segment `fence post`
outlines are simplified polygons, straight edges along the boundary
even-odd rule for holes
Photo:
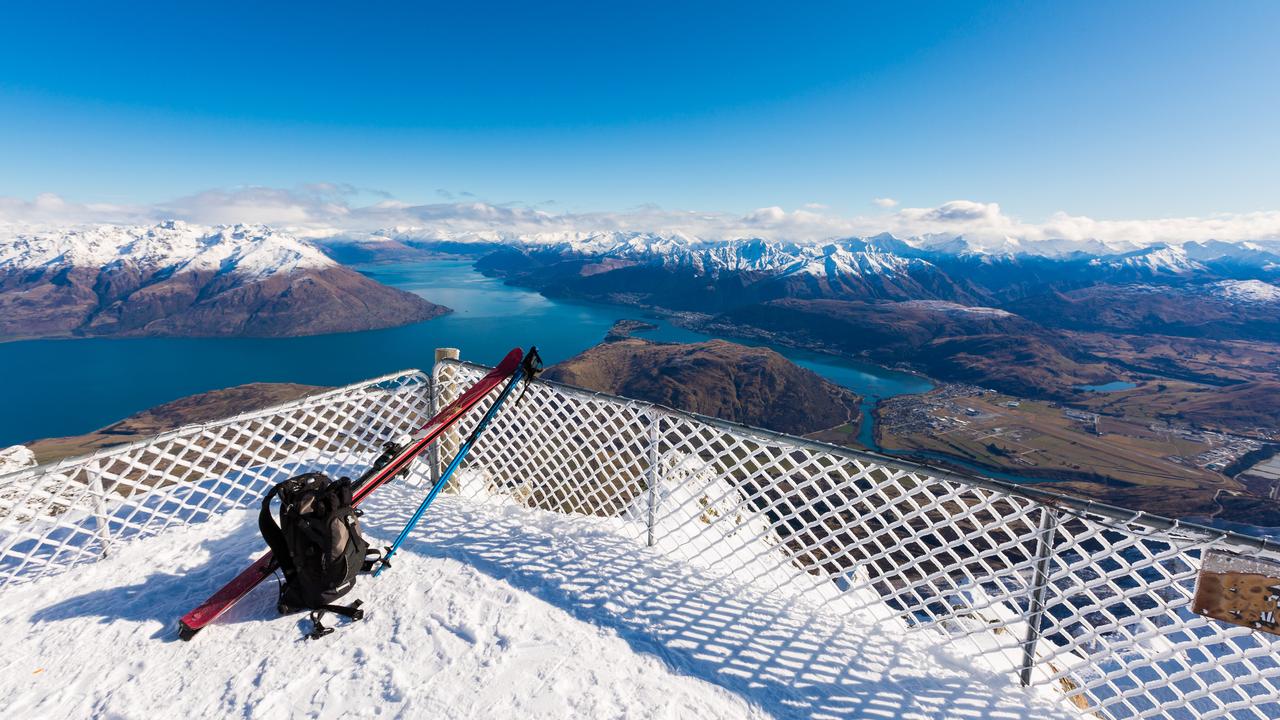
[[[651,408],[647,413],[650,420],[648,439],[648,466],[646,472],[646,482],[648,489],[647,527],[647,547],[653,547],[655,543],[655,520],[657,500],[657,486],[660,479],[658,468],[659,458],[658,447],[660,435],[659,426],[662,417]]]
[[[433,417],[438,413],[440,385],[436,376],[436,370],[434,366],[429,377],[428,398],[428,417]],[[432,488],[438,482],[441,470],[439,463],[439,453],[438,442],[434,442],[429,446],[427,460]]]
[[[1031,594],[1026,634],[1023,645],[1023,658],[1021,670],[1021,685],[1025,687],[1030,685],[1035,658],[1035,652],[1040,636],[1040,626],[1044,613],[1049,581],[1049,563],[1053,553],[1059,520],[1058,511],[1049,507],[1043,507],[1037,534],[1036,554],[1036,562],[1031,584]]]
[[[102,481],[101,468],[99,462],[95,460],[86,466],[86,471],[89,476],[89,489],[94,498],[94,515],[95,529],[102,547],[100,558],[106,558],[109,552],[111,538],[110,533],[106,502],[106,491]]]
[[[434,416],[438,411],[442,389],[439,379],[439,371],[441,362],[449,359],[456,360],[460,359],[460,349],[443,347],[435,349],[433,370],[431,374],[432,380],[432,385],[430,393],[430,416]],[[428,461],[430,469],[430,478],[432,488],[438,483],[442,470],[440,449],[448,441],[453,448],[456,431],[449,429],[430,445]]]

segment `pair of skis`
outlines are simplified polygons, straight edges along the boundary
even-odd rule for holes
[[[522,376],[531,376],[533,359],[537,357],[536,350],[531,348],[528,361],[520,347],[511,350],[499,365],[479,380],[460,396],[430,419],[414,434],[405,448],[365,479],[353,496],[352,504],[357,505],[380,487],[406,470],[414,460],[447,430],[503,381],[510,380],[503,397]],[[182,617],[179,622],[179,638],[189,641],[203,628],[218,618],[274,572],[278,566],[272,553],[268,551],[197,607]],[[441,483],[437,483],[429,497],[433,499]],[[415,516],[415,521],[422,516],[423,506]]]

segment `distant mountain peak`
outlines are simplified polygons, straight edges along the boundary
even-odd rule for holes
[[[1151,275],[1184,275],[1208,270],[1203,264],[1189,257],[1187,251],[1180,246],[1175,246],[1159,243],[1140,249],[1117,255],[1097,258],[1090,262],[1094,265],[1138,272]]]
[[[146,270],[233,272],[244,277],[261,278],[303,270],[332,268],[338,265],[316,247],[289,234],[261,225],[199,226],[176,220],[169,220],[151,225],[99,225],[21,232],[0,241],[0,271],[47,269],[74,267],[97,268],[130,264]]]

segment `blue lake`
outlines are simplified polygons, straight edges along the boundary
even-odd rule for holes
[[[450,261],[357,267],[377,280],[413,292],[456,310],[453,314],[426,322],[392,329],[296,338],[157,338],[42,340],[0,343],[0,383],[5,401],[0,416],[0,447],[37,438],[85,433],[144,409],[193,393],[256,381],[339,385],[408,368],[430,369],[434,347],[460,347],[465,359],[492,365],[514,346],[537,345],[548,364],[563,360],[599,342],[616,319],[644,317],[634,308],[553,300],[475,272],[469,261]],[[793,361],[867,397],[865,412],[880,398],[928,391],[932,384],[918,376],[811,352],[776,348]],[[658,341],[693,342],[710,337],[649,318],[659,328],[642,335]],[[871,429],[867,421],[860,436],[869,445]]]
[[[1112,392],[1136,388],[1138,384],[1124,381],[1114,381],[1109,383],[1094,385],[1085,385],[1075,386],[1077,390],[1097,392]]]

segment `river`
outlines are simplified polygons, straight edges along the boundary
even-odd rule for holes
[[[491,365],[513,346],[537,345],[548,364],[566,359],[599,342],[616,319],[643,316],[634,308],[551,299],[476,272],[465,259],[387,265],[355,266],[371,277],[455,309],[453,314],[421,323],[390,329],[294,338],[101,338],[0,343],[0,407],[0,447],[33,439],[89,432],[138,411],[190,394],[254,381],[339,385],[407,368],[430,368],[434,347],[461,347],[464,358]],[[811,352],[779,347],[779,353],[864,397],[865,418],[878,399],[901,394],[927,392],[933,385],[919,376]],[[710,338],[657,319],[645,318],[659,327],[639,335],[658,341],[693,342]],[[864,421],[860,439],[871,447],[872,423]]]

